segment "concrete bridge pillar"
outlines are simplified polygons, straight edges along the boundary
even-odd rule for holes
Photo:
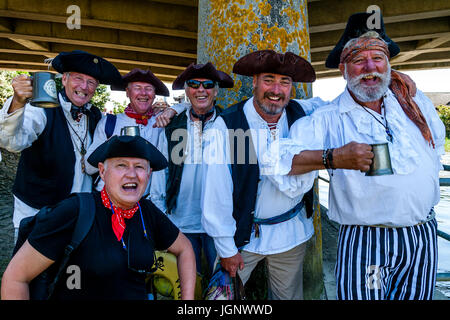
[[[234,89],[220,89],[217,100],[218,105],[225,107],[252,96],[252,78],[232,73],[232,67],[239,58],[253,51],[265,49],[272,49],[278,52],[290,51],[297,54],[310,61],[310,45],[307,6],[307,0],[291,0],[287,1],[275,0],[199,0],[197,62],[204,63],[211,61],[217,68],[231,75],[235,81]],[[322,291],[323,285],[322,262],[322,239],[320,219],[320,208],[318,204],[317,180],[315,186],[317,202],[314,220],[315,234],[309,242],[304,269],[305,298],[318,299]],[[292,97],[298,99],[312,97],[312,89],[311,84],[295,83]]]

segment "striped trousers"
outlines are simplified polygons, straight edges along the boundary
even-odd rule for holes
[[[337,299],[342,300],[432,300],[436,280],[437,262],[437,223],[435,218],[423,224],[411,227],[393,228],[387,228],[351,225],[341,225],[339,233],[337,259],[335,270]]]

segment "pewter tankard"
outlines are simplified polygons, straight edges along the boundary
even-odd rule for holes
[[[379,144],[372,144],[372,151],[374,154],[374,158],[372,159],[372,163],[368,172],[366,172],[366,176],[388,175],[393,174],[391,163],[390,155],[388,145],[388,143],[383,143]]]
[[[47,72],[35,72],[32,76],[32,96],[30,104],[36,107],[47,108],[51,108],[58,107],[59,103],[57,97],[57,93],[55,79],[54,81],[55,76],[53,73]]]
[[[122,127],[120,133],[121,137],[122,135],[135,136],[140,136],[140,131],[138,126],[124,126],[126,127]]]

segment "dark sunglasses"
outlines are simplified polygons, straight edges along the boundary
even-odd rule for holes
[[[194,80],[190,79],[192,80],[187,80],[186,83],[189,87],[196,89],[197,89],[202,85],[204,89],[211,89],[215,87],[216,82],[212,80],[198,81],[200,80]]]

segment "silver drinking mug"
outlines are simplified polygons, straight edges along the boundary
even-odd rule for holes
[[[388,145],[388,143],[383,143],[379,144],[372,144],[372,151],[374,154],[374,158],[372,159],[372,163],[368,172],[366,172],[366,176],[388,175],[393,174],[391,163],[390,155]]]
[[[51,108],[58,107],[59,103],[57,97],[57,92],[55,80],[55,74],[48,72],[35,72],[32,76],[32,97],[30,101],[30,104],[36,107],[47,108]]]
[[[140,136],[140,131],[138,126],[124,126],[126,127],[122,127],[120,133],[121,137],[122,135],[135,136]]]

